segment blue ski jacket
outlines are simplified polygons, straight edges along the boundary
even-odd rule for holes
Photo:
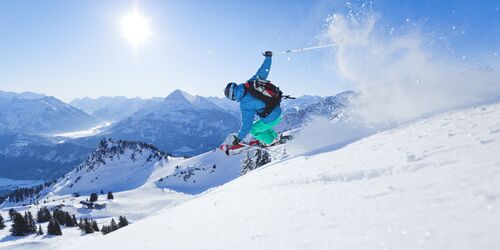
[[[252,127],[254,121],[254,117],[264,110],[265,106],[264,102],[254,97],[249,93],[244,94],[245,90],[244,83],[242,84],[238,84],[235,89],[235,99],[239,104],[242,116],[242,124],[237,136],[239,140],[243,140],[250,131]],[[257,77],[263,80],[267,80],[271,66],[272,61],[271,57],[266,57],[263,63],[254,76],[247,81],[254,81]],[[264,123],[269,123],[279,118],[281,114],[281,106],[275,107],[270,114],[264,118],[261,118]]]

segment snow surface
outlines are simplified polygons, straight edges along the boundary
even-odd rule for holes
[[[500,245],[500,155],[500,103],[446,113],[364,138],[346,145],[332,144],[321,149],[294,151],[287,158],[273,162],[238,178],[238,156],[227,158],[218,150],[187,159],[171,158],[162,165],[156,165],[149,178],[138,188],[116,193],[113,201],[99,201],[107,204],[106,210],[83,210],[77,202],[82,199],[61,195],[52,197],[66,200],[66,210],[79,216],[92,216],[100,225],[109,223],[111,217],[125,215],[134,223],[105,236],[94,234],[81,237],[78,228],[63,228],[63,236],[48,238],[33,236],[13,239],[6,230],[0,231],[0,249],[412,249],[498,249]],[[209,173],[214,163],[219,174]],[[189,169],[197,169],[194,175],[189,174]],[[293,142],[283,147],[293,147]],[[4,218],[8,217],[4,208]],[[272,151],[281,151],[282,147]]]
[[[258,169],[219,188],[213,189],[194,198],[106,236],[72,241],[68,249],[107,249],[111,247],[119,249],[295,249],[300,248],[323,249],[497,249],[500,245],[500,157],[498,153],[500,146],[500,103],[445,114],[371,136],[336,150],[313,155],[304,154]]]

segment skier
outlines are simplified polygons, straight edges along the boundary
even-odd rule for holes
[[[264,146],[268,146],[276,144],[279,140],[277,133],[272,129],[281,122],[281,108],[278,101],[273,108],[269,111],[269,104],[249,93],[249,89],[250,83],[258,81],[266,81],[269,74],[272,61],[272,51],[267,51],[262,54],[265,56],[265,60],[255,75],[243,84],[238,84],[231,82],[224,88],[224,93],[227,98],[234,101],[239,102],[242,118],[242,124],[238,133],[229,134],[221,148],[223,150],[230,149],[239,145],[240,143],[247,135],[249,133]],[[260,119],[254,121],[254,116],[259,115]],[[278,89],[280,99],[281,101],[281,93]]]

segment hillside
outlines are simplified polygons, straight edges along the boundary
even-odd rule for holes
[[[498,151],[500,147],[500,103],[443,114],[402,127],[380,133],[339,148],[332,147],[323,149],[323,153],[304,152],[289,159],[271,164],[194,198],[104,237],[93,237],[71,243],[71,250],[86,247],[94,249],[137,249],[145,246],[149,249],[179,248],[186,249],[215,248],[220,249],[291,249],[299,248],[320,249],[330,248],[356,249],[496,249],[500,243],[497,236],[500,231],[500,214],[497,208],[500,204],[500,176]]]
[[[69,194],[77,192],[84,194],[88,194],[102,190],[118,192],[133,189],[144,185],[153,171],[155,166],[159,164],[164,164],[167,160],[167,155],[157,149],[153,146],[143,143],[120,141],[114,141],[111,139],[103,139],[96,150],[89,155],[88,159],[83,162],[72,171],[64,176],[62,181],[58,182],[50,191],[55,194]]]

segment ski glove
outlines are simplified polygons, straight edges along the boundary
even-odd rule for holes
[[[272,51],[266,51],[262,54],[266,57],[272,57],[273,54]]]

